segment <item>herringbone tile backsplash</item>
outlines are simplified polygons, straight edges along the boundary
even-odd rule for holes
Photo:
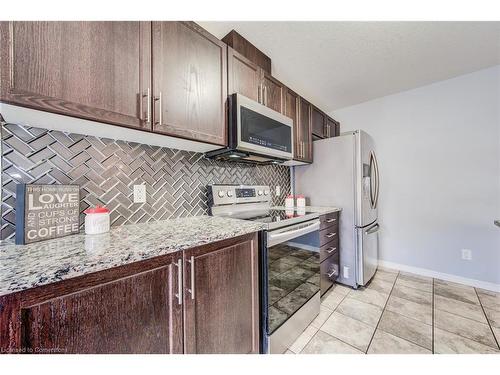
[[[3,128],[2,141],[3,151],[2,192],[3,193],[1,239],[13,238],[15,231],[16,183],[63,184],[79,184],[81,193],[81,211],[96,204],[105,205],[111,210],[111,224],[115,226],[132,223],[162,220],[170,218],[207,214],[207,184],[221,183],[226,184],[269,184],[273,189],[277,185],[281,185],[282,195],[273,204],[283,204],[284,198],[290,191],[289,167],[271,165],[265,166],[207,160],[202,154],[121,141],[21,126],[7,123]],[[148,197],[146,204],[133,204],[133,185],[145,183]],[[80,219],[82,224],[84,220],[82,213]]]

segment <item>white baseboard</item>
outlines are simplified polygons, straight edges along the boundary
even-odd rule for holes
[[[474,279],[467,278],[450,274],[435,271],[391,262],[387,261],[379,260],[379,266],[391,269],[417,274],[423,276],[444,280],[475,287],[496,292],[500,292],[500,284],[497,284]]]

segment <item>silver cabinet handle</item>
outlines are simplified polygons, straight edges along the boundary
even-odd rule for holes
[[[327,276],[330,278],[336,274],[336,271],[335,270],[330,273],[327,273]]]
[[[267,106],[268,105],[267,100],[267,86],[264,85],[263,87],[264,89],[264,104]]]
[[[331,223],[337,220],[334,218],[332,219],[327,219],[326,221],[327,223]]]
[[[191,299],[194,300],[195,298],[195,275],[194,262],[195,264],[194,256],[191,256],[189,261],[188,259],[189,264],[190,262],[191,268],[191,277],[190,284],[191,288],[187,290],[191,295]]]
[[[329,249],[328,247],[327,253],[329,254],[336,250],[338,248],[334,247],[330,247]]]
[[[175,294],[175,297],[177,297],[179,306],[180,305],[182,305],[183,284],[182,281],[182,259],[179,259],[177,263],[174,263],[174,264],[178,269],[178,293]]]
[[[159,103],[159,121],[154,123],[156,124],[154,125],[161,125],[163,124],[162,117],[163,113],[162,108],[162,93],[160,90],[159,95],[159,96],[154,98],[155,102],[158,101]]]
[[[143,99],[145,96],[147,99],[147,114],[146,121],[147,123],[151,123],[151,89],[149,88],[147,88],[147,93],[142,95]]]
[[[326,234],[326,237],[330,238],[336,235],[336,233],[328,233],[330,234]]]

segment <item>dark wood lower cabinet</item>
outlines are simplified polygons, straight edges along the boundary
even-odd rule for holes
[[[205,247],[186,251],[184,255],[185,273],[185,305],[184,309],[185,323],[185,353],[259,353],[259,302],[258,279],[258,249],[256,236],[252,235],[214,250]]]
[[[320,283],[321,295],[324,295],[330,288],[338,277],[340,270],[339,253],[340,255],[339,238],[339,212],[333,212],[320,216],[320,265]]]
[[[259,347],[258,250],[257,235],[253,233],[175,253],[98,272],[0,297],[0,353],[258,353]]]
[[[23,347],[30,351],[52,353],[159,353],[172,352],[172,338],[171,311],[173,302],[172,295],[172,265],[163,267],[121,279],[34,305],[21,310],[22,339]]]

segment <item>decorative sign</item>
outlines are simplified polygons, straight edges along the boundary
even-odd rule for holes
[[[26,244],[65,236],[79,232],[79,210],[80,194],[78,185],[46,185],[18,184],[16,192],[16,235],[15,240],[16,244]]]

